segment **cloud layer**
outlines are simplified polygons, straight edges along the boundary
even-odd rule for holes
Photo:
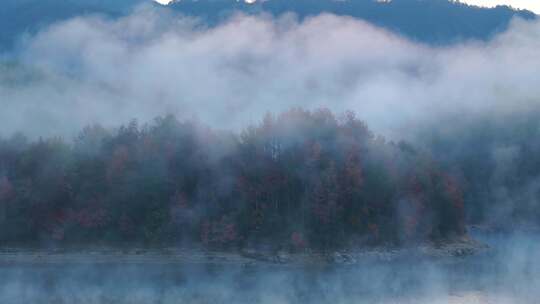
[[[195,19],[179,16],[165,9],[142,7],[131,15],[120,19],[106,19],[98,16],[77,18],[55,25],[24,41],[13,62],[4,66],[0,78],[1,135],[22,131],[33,135],[70,135],[84,125],[98,123],[113,126],[133,118],[145,121],[159,115],[173,113],[182,118],[195,118],[219,128],[234,129],[259,120],[266,111],[279,111],[296,106],[311,108],[327,107],[337,111],[354,110],[377,131],[391,137],[403,136],[403,128],[413,128],[445,118],[477,113],[494,114],[531,109],[540,103],[540,88],[537,84],[540,67],[540,23],[515,20],[509,30],[488,42],[466,42],[449,47],[439,48],[417,44],[369,24],[351,18],[323,15],[298,22],[293,15],[278,18],[239,15],[215,27],[208,28]]]

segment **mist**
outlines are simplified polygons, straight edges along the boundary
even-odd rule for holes
[[[144,263],[132,261],[128,258],[97,262],[100,258],[100,254],[90,253],[82,258],[83,262],[68,262],[61,263],[48,262],[46,257],[40,262],[20,262],[20,256],[11,259],[19,262],[15,265],[2,264],[3,274],[1,278],[0,299],[6,303],[81,303],[85,304],[110,303],[250,303],[273,304],[304,303],[377,303],[386,304],[427,303],[469,304],[486,303],[495,304],[536,303],[538,298],[539,270],[536,260],[538,249],[538,238],[534,233],[521,231],[506,235],[496,235],[474,234],[498,249],[474,257],[421,260],[406,255],[394,260],[367,259],[355,265],[330,266],[252,265],[227,264],[189,265],[180,264],[169,258]],[[9,262],[10,258],[3,253],[3,260]]]
[[[537,226],[540,222],[540,162],[536,161],[540,148],[540,87],[537,80],[540,69],[540,21],[514,19],[507,30],[486,41],[464,40],[442,46],[423,44],[355,18],[324,14],[299,20],[296,15],[235,15],[213,25],[163,7],[141,5],[126,17],[113,18],[98,14],[82,16],[59,22],[18,39],[16,48],[0,55],[0,224],[7,228],[0,233],[0,303],[257,303],[537,303],[539,279]],[[269,253],[256,246],[265,242],[255,218],[252,201],[268,205],[267,235],[282,229]],[[361,239],[369,253],[342,245],[360,234],[356,232],[337,237],[337,225],[358,227],[377,242]],[[301,228],[305,210],[328,220],[328,228],[315,221]],[[345,217],[354,212],[366,215],[360,221],[340,222],[335,214]],[[403,240],[402,232],[412,225],[421,237]],[[324,263],[295,263],[295,257],[316,256]],[[303,244],[324,235],[320,248]],[[444,221],[447,234],[431,235]],[[7,247],[8,241],[15,246],[27,241],[31,249]],[[285,217],[290,225],[275,224],[273,217]],[[333,199],[350,203],[346,212]],[[242,238],[242,228],[257,237]],[[344,121],[331,113],[349,113]],[[348,189],[342,185],[348,178],[355,181]],[[123,246],[127,235],[137,242]],[[308,206],[291,213],[299,202]],[[386,233],[394,243],[379,238]],[[177,240],[189,234],[188,242]]]
[[[65,135],[72,136],[74,131],[94,122],[112,127],[134,118],[147,121],[158,115],[174,114],[181,118],[197,119],[223,129],[235,129],[258,120],[266,111],[277,112],[298,106],[309,108],[328,107],[334,111],[353,110],[376,131],[391,138],[401,139],[403,128],[419,128],[445,120],[480,114],[498,115],[537,107],[540,88],[535,84],[535,76],[540,65],[537,53],[539,45],[540,23],[533,21],[514,20],[509,30],[486,42],[468,41],[445,47],[435,47],[414,43],[397,35],[352,18],[322,15],[299,22],[294,15],[286,15],[280,18],[238,15],[213,27],[171,11],[142,6],[127,18],[109,19],[98,15],[71,19],[43,29],[36,36],[22,38],[16,52],[7,56],[0,83],[2,134],[7,135],[19,131],[35,136]]]

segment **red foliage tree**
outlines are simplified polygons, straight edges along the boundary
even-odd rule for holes
[[[6,201],[7,200],[12,197],[14,193],[14,189],[12,184],[9,179],[5,176],[4,176],[0,178],[0,202]]]
[[[120,176],[126,168],[130,157],[129,149],[125,146],[120,146],[115,148],[107,169],[107,181],[111,182],[118,176]]]
[[[298,232],[293,232],[291,235],[291,242],[295,250],[302,250],[306,248],[307,247],[307,243],[302,233]]]
[[[203,221],[201,225],[200,232],[201,240],[203,244],[209,247],[216,247],[220,248],[225,247],[229,247],[235,245],[239,238],[236,225],[230,216],[224,215],[220,219],[212,221],[207,219]]]

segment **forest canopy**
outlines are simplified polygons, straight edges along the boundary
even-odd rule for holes
[[[463,197],[457,181],[441,169],[429,154],[405,142],[393,143],[373,134],[352,112],[335,115],[325,108],[313,111],[296,108],[277,115],[268,114],[259,122],[237,133],[214,130],[198,122],[180,121],[173,116],[158,117],[152,123],[140,125],[136,120],[111,131],[98,125],[85,127],[73,141],[54,138],[31,140],[20,134],[0,140],[0,242],[4,244],[27,244],[84,245],[94,244],[121,245],[151,244],[162,245],[194,245],[214,249],[260,246],[270,246],[300,250],[307,248],[322,249],[440,240],[465,234]]]

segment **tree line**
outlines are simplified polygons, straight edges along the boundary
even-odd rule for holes
[[[276,115],[267,114],[261,121],[238,132],[218,131],[197,122],[179,120],[173,116],[158,117],[152,123],[140,125],[136,120],[111,131],[98,125],[85,127],[73,141],[54,138],[31,140],[20,134],[0,140],[0,244],[52,244],[57,246],[100,244],[125,246],[141,244],[198,246],[211,249],[227,249],[256,246],[267,246],[300,250],[308,248],[321,249],[431,241],[465,235],[463,197],[458,182],[443,170],[429,154],[405,142],[393,143],[373,134],[351,111],[336,116],[326,109],[312,111],[296,108]]]

